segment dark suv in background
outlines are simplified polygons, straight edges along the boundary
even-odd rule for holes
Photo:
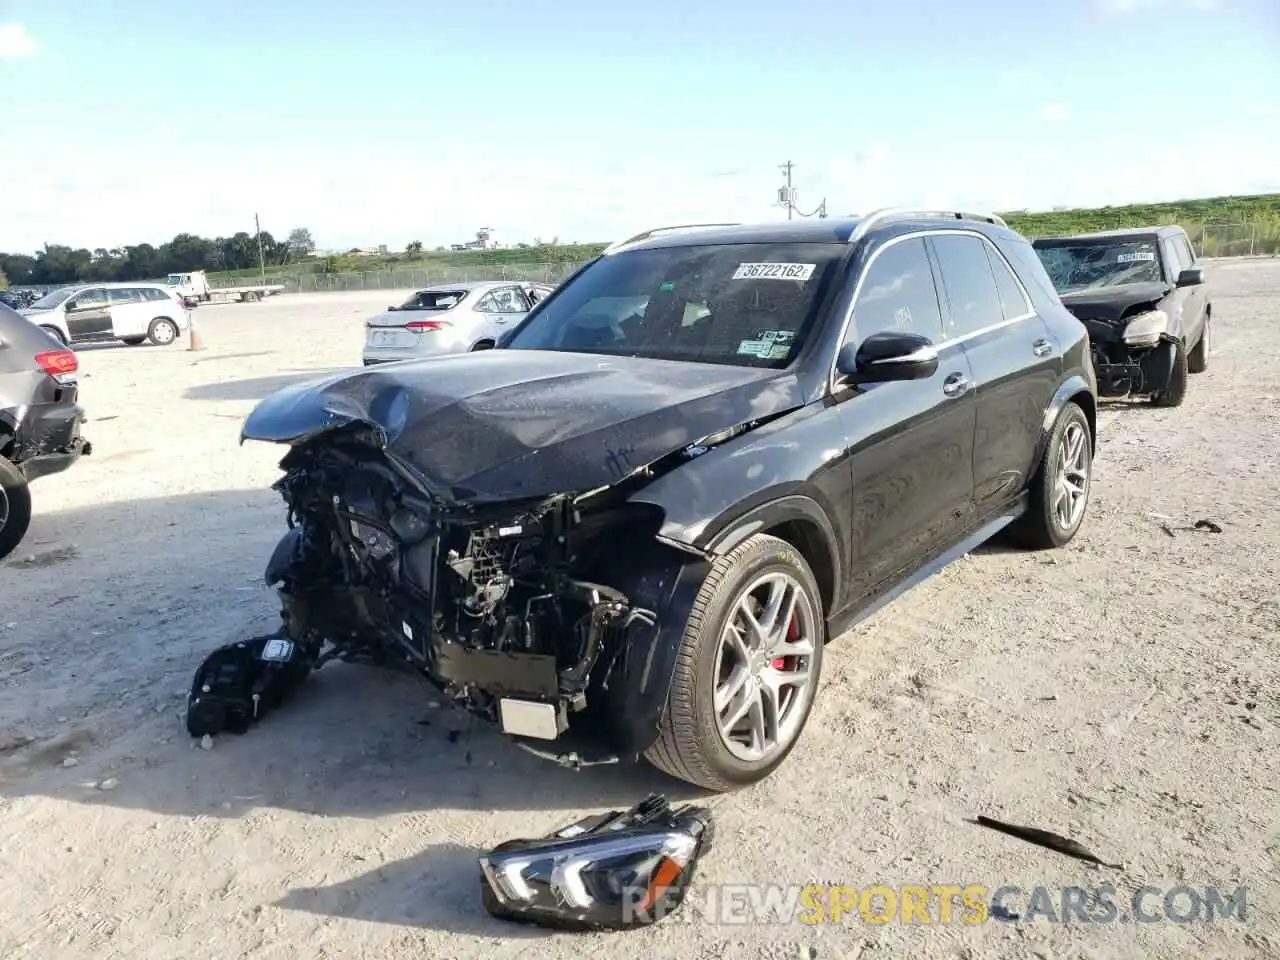
[[[1146,395],[1156,406],[1177,407],[1185,400],[1189,374],[1207,370],[1210,347],[1211,294],[1185,230],[1175,225],[1036,239],[1033,244],[1065,306],[1084,323],[1089,332],[1100,394],[1107,399]]]
[[[1081,529],[1089,493],[1095,428],[1095,385],[1084,328],[1061,304],[1031,245],[995,216],[885,209],[859,219],[662,229],[614,245],[559,286],[490,351],[369,367],[286,388],[262,401],[245,422],[242,438],[290,445],[277,483],[292,520],[266,571],[280,593],[286,635],[263,644],[261,658],[294,659],[305,670],[331,656],[413,665],[458,705],[492,722],[527,748],[567,764],[640,756],[686,781],[721,790],[761,780],[782,762],[800,735],[817,692],[825,642],[920,580],[1007,527],[1032,548],[1062,546]],[[248,696],[218,704],[198,672],[189,714],[193,736],[212,731],[207,716],[259,716]]]
[[[74,352],[7,306],[0,305],[0,559],[11,553],[24,539],[31,518],[31,501],[28,484],[39,477],[64,470],[92,449],[79,433],[85,415],[78,403],[78,358]]]

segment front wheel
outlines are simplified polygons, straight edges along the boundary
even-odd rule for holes
[[[1189,370],[1188,356],[1184,343],[1180,340],[1171,345],[1174,352],[1173,368],[1168,382],[1164,390],[1154,394],[1150,399],[1151,404],[1158,407],[1170,408],[1180,406],[1184,401],[1187,390]]]
[[[171,344],[177,339],[179,331],[176,324],[168,318],[155,318],[149,326],[147,337],[153,344],[162,346]]]
[[[1200,339],[1190,353],[1188,357],[1188,372],[1195,374],[1203,373],[1207,370],[1211,345],[1210,333],[1211,329],[1209,318],[1206,317]]]
[[[31,499],[26,479],[13,463],[0,456],[0,560],[14,551],[26,535],[31,520]]]
[[[1077,403],[1068,402],[1061,411],[1050,435],[1030,489],[1030,502],[1027,512],[1011,530],[1014,539],[1024,546],[1033,549],[1048,549],[1064,546],[1076,535],[1084,520],[1090,492],[1093,444],[1088,418]]]
[[[819,683],[825,635],[821,599],[813,573],[800,553],[788,542],[766,535],[755,535],[715,562],[696,597],[683,635],[657,741],[645,753],[646,759],[664,772],[698,786],[721,792],[758,782],[773,772],[789,755],[807,721]]]

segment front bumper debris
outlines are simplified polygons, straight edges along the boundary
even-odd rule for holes
[[[685,900],[699,857],[711,847],[713,828],[710,809],[689,805],[673,811],[665,797],[651,795],[628,811],[615,811],[578,821],[543,838],[510,840],[498,845],[480,858],[483,905],[492,916],[505,920],[535,924],[562,930],[621,930],[652,925],[675,912]]]
[[[1093,342],[1093,363],[1100,397],[1114,399],[1137,395],[1158,394],[1167,388],[1173,375],[1177,346],[1177,339],[1165,333],[1154,347],[1132,348],[1121,341]]]

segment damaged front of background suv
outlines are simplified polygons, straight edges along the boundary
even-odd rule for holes
[[[258,661],[279,657],[305,665],[281,676],[292,683],[331,658],[407,666],[423,675],[457,704],[497,725],[528,748],[571,765],[640,755],[655,739],[682,630],[711,559],[700,550],[662,537],[663,509],[631,499],[644,486],[701,453],[802,405],[794,377],[776,370],[520,350],[378,369],[288,389],[266,400],[245,423],[243,438],[290,444],[276,488],[287,505],[290,528],[268,563],[267,578],[281,597],[283,645],[259,644]],[[192,694],[195,735],[233,725],[209,703],[218,697],[216,677],[198,676]],[[270,704],[254,702],[253,718]]]

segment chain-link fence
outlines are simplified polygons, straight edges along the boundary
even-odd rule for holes
[[[577,262],[558,262],[542,264],[496,265],[463,268],[449,265],[404,267],[362,272],[279,274],[266,276],[266,284],[283,285],[285,293],[312,292],[363,291],[415,289],[441,283],[496,280],[531,281],[555,284],[563,280],[582,264]],[[221,288],[252,285],[259,282],[257,278],[232,278],[210,277],[210,287]]]
[[[1200,224],[1199,230],[1189,231],[1199,256],[1221,258],[1247,256],[1253,256],[1260,252],[1275,253],[1277,244],[1274,239],[1265,237],[1260,249],[1257,225],[1249,222],[1210,222]]]

